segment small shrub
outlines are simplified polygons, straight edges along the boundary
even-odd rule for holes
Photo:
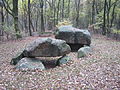
[[[64,21],[57,23],[59,24],[55,26],[58,28],[61,26],[68,25],[72,25],[70,21],[64,20]]]
[[[102,22],[101,22],[94,24],[94,28],[95,30],[99,30],[101,28],[102,24]]]
[[[17,38],[22,38],[22,35],[20,33],[16,33],[16,38],[19,39]]]
[[[120,30],[114,29],[113,28],[112,33],[119,34],[120,34]]]
[[[12,34],[14,34],[15,33],[14,28],[14,26],[13,25],[9,26],[6,25],[8,24],[4,24],[3,27],[5,32]]]

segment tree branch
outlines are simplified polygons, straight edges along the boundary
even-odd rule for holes
[[[12,10],[9,5],[9,3],[5,0],[4,0],[7,5],[7,6],[12,13]]]
[[[14,16],[12,13],[12,11],[11,13],[5,4],[5,1],[4,3],[5,0],[2,0],[3,4],[3,5],[6,10],[10,15]]]

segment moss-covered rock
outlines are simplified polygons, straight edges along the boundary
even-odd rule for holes
[[[87,46],[83,47],[78,50],[78,58],[85,57],[87,55],[92,53],[92,51],[91,47]]]
[[[75,44],[86,45],[90,45],[91,43],[91,36],[89,31],[88,30],[80,29],[75,28],[70,25],[66,26],[62,26],[58,28],[59,30],[55,36],[56,40],[57,39],[65,40],[67,42],[65,43],[71,44]]]
[[[27,57],[53,57],[62,56],[70,53],[71,51],[71,49],[69,45],[63,40],[56,39],[52,38],[39,38],[35,40],[28,45],[26,47],[24,51],[24,56]]]
[[[32,70],[36,69],[45,70],[45,66],[42,64],[41,60],[40,60],[36,58],[22,58],[18,63],[16,66],[16,69],[24,70],[25,69]]]
[[[59,59],[57,61],[56,65],[60,65],[65,64],[72,59],[68,56],[64,56]]]

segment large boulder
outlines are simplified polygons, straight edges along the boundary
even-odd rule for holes
[[[65,43],[67,42],[63,40],[61,40],[50,38],[39,38],[29,44],[25,49],[24,52],[23,51],[25,57],[53,57],[62,56],[70,53],[71,49],[69,45]]]
[[[78,51],[78,58],[79,58],[87,56],[87,55],[92,53],[92,48],[88,46],[87,46],[80,48]]]
[[[57,32],[55,38],[64,40],[69,44],[77,44],[86,45],[90,45],[91,43],[91,36],[88,30],[84,30],[75,28],[69,25],[67,26],[63,26],[59,27]]]
[[[33,70],[36,69],[45,70],[45,67],[39,59],[33,58],[22,58],[18,63],[15,68],[18,69],[24,70],[25,69]]]

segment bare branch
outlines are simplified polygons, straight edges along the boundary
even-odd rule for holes
[[[11,13],[5,4],[6,2],[5,1],[7,0],[2,0],[3,4],[4,7],[9,14],[13,16],[12,11]]]

